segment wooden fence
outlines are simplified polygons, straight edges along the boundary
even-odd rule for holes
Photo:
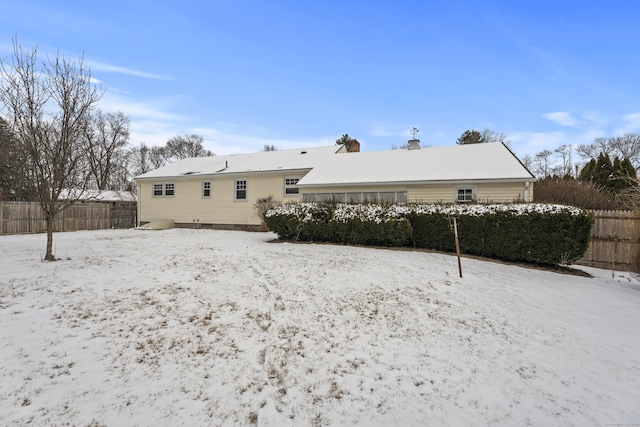
[[[57,232],[119,228],[131,228],[136,226],[136,203],[108,202],[77,202],[67,207],[56,216],[53,230]],[[22,234],[46,232],[46,225],[42,209],[38,203],[26,202],[9,202],[0,200],[0,234]]]
[[[624,271],[640,272],[640,211],[593,211],[595,220],[592,230],[592,240],[585,256],[576,262],[578,264],[600,268]]]

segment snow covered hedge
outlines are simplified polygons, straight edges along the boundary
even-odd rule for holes
[[[268,227],[284,240],[321,241],[338,243],[386,246],[410,246],[445,251],[453,251],[455,247],[453,235],[453,217],[457,218],[460,245],[463,253],[499,259],[547,264],[568,264],[583,256],[588,247],[593,219],[591,214],[577,208],[558,205],[540,204],[496,204],[492,205],[470,204],[445,205],[441,204],[408,204],[396,205],[321,203],[293,203],[279,206],[266,212],[265,219]]]
[[[325,203],[292,203],[279,206],[266,212],[264,219],[269,229],[277,233],[280,239],[286,240],[319,241],[348,244],[387,246],[405,246],[411,243],[412,228],[409,219],[395,210],[394,205],[376,205]]]

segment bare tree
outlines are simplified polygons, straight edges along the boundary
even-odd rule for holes
[[[481,135],[484,140],[484,142],[489,143],[496,142],[500,142],[504,144],[508,147],[512,146],[511,145],[511,141],[507,139],[506,135],[503,133],[499,133],[489,129],[486,129],[481,132]]]
[[[564,144],[553,151],[560,157],[562,163],[558,167],[558,175],[563,176],[569,175],[570,177],[573,173],[573,168],[572,155],[573,149],[572,145],[568,144]]]
[[[0,117],[0,190],[3,194],[2,198],[9,200],[30,200],[34,197],[35,193],[33,186],[33,180],[30,179],[28,168],[29,160],[21,149],[16,137],[11,130],[8,122]]]
[[[637,168],[640,162],[640,133],[625,133],[624,135],[610,139],[609,144],[613,147],[614,153],[614,157],[618,157],[621,159],[627,158]]]
[[[100,190],[121,190],[121,182],[115,183],[115,172],[124,165],[125,157],[124,153],[129,137],[129,118],[121,112],[104,114],[98,109],[91,117],[85,129],[85,135],[88,151],[88,158],[93,184]]]
[[[551,157],[554,153],[552,151],[545,149],[535,155],[535,159],[537,164],[538,175],[544,177],[549,176]]]
[[[84,159],[86,155],[83,134],[90,113],[102,95],[90,81],[90,70],[83,65],[83,57],[76,63],[59,55],[40,64],[37,57],[37,48],[25,52],[15,38],[13,42],[14,49],[10,62],[0,59],[0,64],[4,77],[0,82],[0,100],[4,105],[6,118],[20,148],[28,158],[29,175],[33,178],[37,199],[44,213],[47,235],[45,260],[55,260],[52,250],[55,215],[74,201],[74,197],[60,198],[63,190],[75,189],[78,198],[87,186],[89,175]]]
[[[170,138],[167,142],[165,148],[165,157],[169,163],[182,159],[194,157],[213,156],[215,154],[209,150],[204,149],[204,137],[196,134],[191,134],[189,135],[180,135]]]
[[[612,158],[618,157],[623,159],[627,157],[636,168],[640,167],[640,133],[625,133],[624,135],[616,137],[607,137],[595,138],[593,143],[589,144],[581,144],[575,149],[584,160],[597,159],[600,153],[607,154]]]
[[[277,148],[272,144],[264,144],[262,151],[265,152],[277,151]]]
[[[129,168],[134,176],[140,175],[161,167],[167,165],[166,154],[166,148],[156,146],[150,147],[145,143],[141,143],[140,145],[131,149],[128,154]]]
[[[522,164],[530,171],[532,171],[534,165],[534,161],[533,157],[529,154],[525,154],[525,155],[519,158]]]

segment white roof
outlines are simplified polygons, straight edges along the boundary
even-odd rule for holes
[[[337,155],[328,162],[315,167],[298,183],[299,187],[379,184],[450,181],[486,181],[513,180],[528,181],[535,180],[534,176],[529,172],[508,148],[501,143],[482,143],[475,144],[429,147],[411,150],[406,149],[372,152],[348,153]]]
[[[64,199],[71,198],[79,200],[88,201],[117,202],[136,202],[136,195],[133,193],[128,191],[88,190],[62,190],[59,199]]]
[[[328,159],[339,156],[333,156],[342,146],[333,145],[333,146],[287,150],[220,156],[198,157],[184,159],[136,177],[135,179],[159,178],[170,177],[211,175],[288,170],[300,170],[311,169]]]

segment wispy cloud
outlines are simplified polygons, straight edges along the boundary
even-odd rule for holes
[[[133,100],[116,95],[108,91],[101,100],[99,107],[104,110],[110,112],[121,111],[133,119],[147,120],[176,121],[183,121],[187,119],[186,117],[169,111],[181,102],[174,98],[167,98],[147,100]]]
[[[633,113],[627,114],[623,116],[623,120],[627,123],[625,123],[625,127],[626,127],[628,132],[631,132],[640,130],[640,112],[636,113]]]
[[[210,150],[219,155],[236,154],[260,151],[265,145],[272,145],[281,150],[332,145],[335,144],[335,138],[331,137],[323,137],[311,139],[305,139],[295,140],[275,138],[262,137],[250,135],[245,135],[214,128],[192,128],[186,133],[195,133],[203,136],[205,140],[205,147]]]
[[[552,112],[543,114],[544,117],[550,120],[563,126],[573,126],[579,123],[574,117],[572,117],[570,112],[565,111],[563,112]]]
[[[157,80],[167,80],[167,77],[162,75],[138,70],[105,63],[93,60],[85,60],[85,64],[89,66],[92,71],[97,71],[102,72],[123,74],[133,76]]]

